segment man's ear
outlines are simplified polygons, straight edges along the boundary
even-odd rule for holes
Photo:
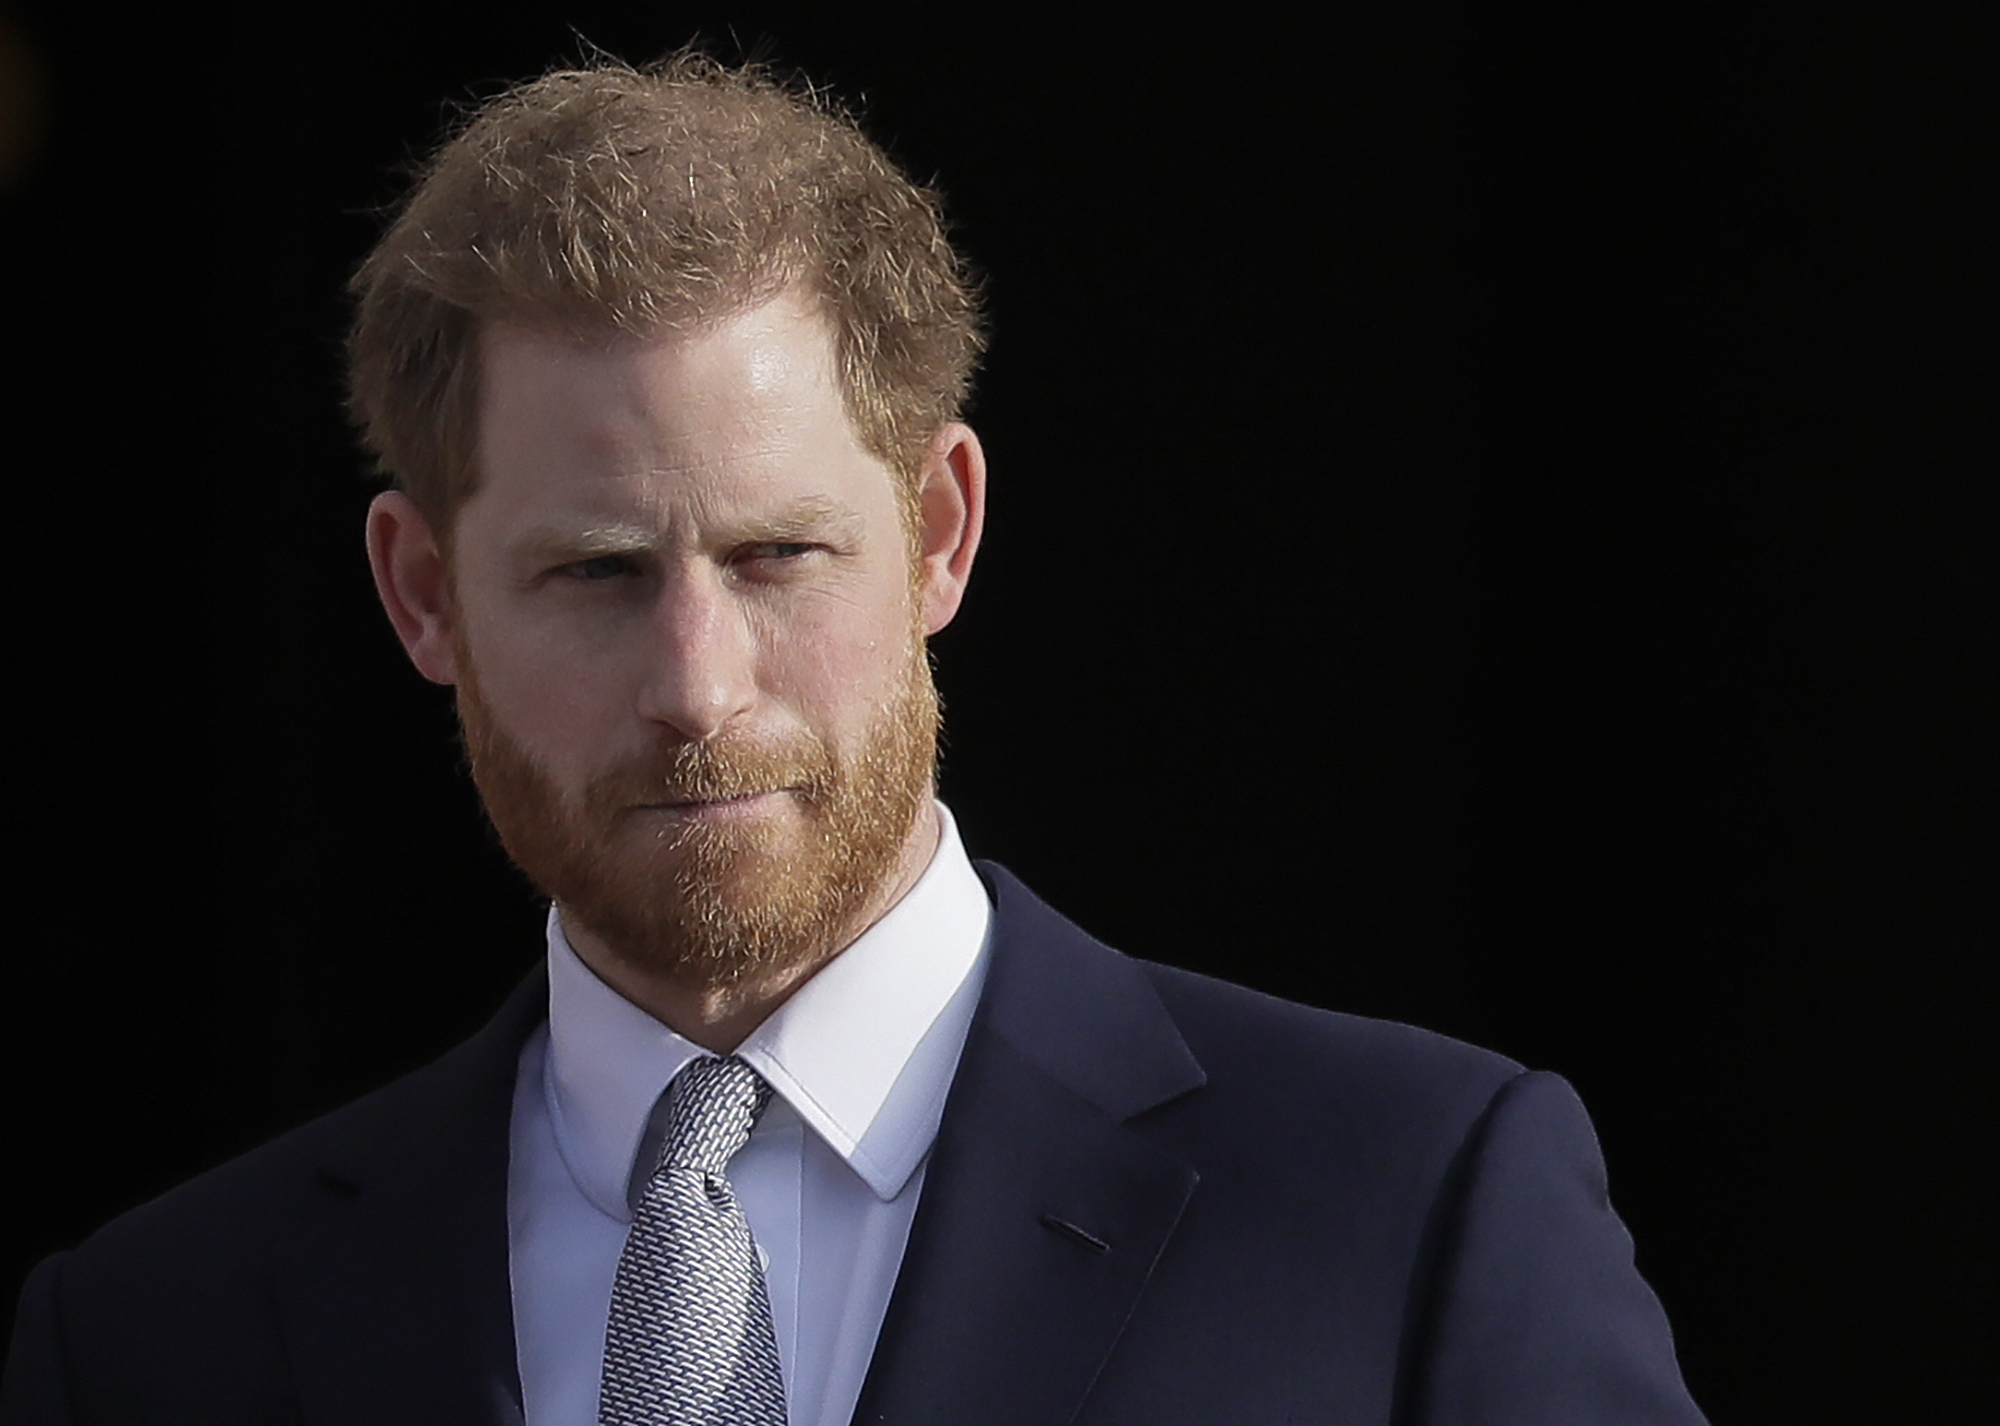
[[[977,435],[964,423],[952,422],[942,426],[931,441],[920,480],[918,502],[920,574],[919,597],[925,635],[934,634],[949,623],[959,608],[983,531],[986,478],[985,458]]]
[[[440,684],[454,684],[457,679],[455,634],[457,614],[449,568],[429,522],[406,494],[393,490],[378,495],[369,508],[366,533],[369,558],[377,591],[390,620],[411,661],[425,678]]]

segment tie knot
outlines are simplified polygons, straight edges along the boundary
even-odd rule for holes
[[[658,1168],[688,1168],[717,1177],[745,1143],[758,1116],[771,1096],[771,1089],[741,1058],[731,1058],[703,1057],[690,1062],[676,1076],[669,1090],[668,1122]]]

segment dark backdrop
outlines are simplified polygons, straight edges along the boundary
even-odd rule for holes
[[[341,284],[445,106],[592,43],[640,59],[700,32],[729,54],[760,48],[863,100],[874,133],[947,192],[962,242],[988,275],[994,343],[974,414],[993,459],[992,524],[966,612],[937,643],[950,726],[944,786],[969,839],[1111,943],[1316,1003],[1425,1024],[1569,1075],[1597,1115],[1616,1200],[1677,1326],[1688,1381],[1716,1420],[1951,1419],[1992,1396],[1990,1202],[1970,1167],[1990,1124],[1980,973],[1991,956],[1991,627],[1981,605],[1993,487],[1974,441],[1973,394],[1991,389],[1971,305],[1978,175],[1971,34],[1800,3],[1654,7],[1544,27],[1466,7],[1361,4],[1299,27],[1247,6],[1133,26],[811,6],[235,6],[116,22],[86,5],[6,10],[7,482],[19,830],[6,1115],[20,1213],[6,1241],[9,1278],[112,1213],[432,1055],[478,1023],[538,952],[539,913],[491,848],[454,764],[448,701],[409,672],[372,600],[359,535],[368,490],[338,410]]]

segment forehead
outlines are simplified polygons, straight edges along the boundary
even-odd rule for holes
[[[831,327],[805,297],[787,294],[685,332],[590,339],[502,321],[481,331],[479,434],[480,490],[471,503],[488,505],[556,495],[670,499],[685,495],[748,498],[762,485],[794,498],[806,486],[820,486],[843,498],[857,498],[879,483],[881,498],[894,499],[887,467],[865,451],[841,393]]]
[[[772,300],[712,319],[643,336],[612,330],[582,333],[506,320],[485,323],[479,332],[480,424],[482,431],[525,409],[543,416],[581,410],[606,418],[614,414],[667,416],[694,429],[750,425],[840,397],[831,324],[801,295],[789,291]]]

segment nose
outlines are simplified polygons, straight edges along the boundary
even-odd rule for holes
[[[648,670],[640,692],[639,711],[645,718],[668,727],[685,740],[700,742],[715,736],[754,704],[756,685],[756,650],[748,620],[714,568],[698,566],[674,570],[662,579],[650,621],[652,634]]]

